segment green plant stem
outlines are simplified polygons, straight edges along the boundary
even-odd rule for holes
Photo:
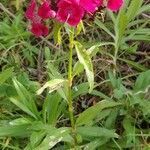
[[[68,99],[69,113],[70,119],[72,130],[72,134],[74,141],[74,149],[77,149],[75,148],[76,146],[76,142],[77,144],[75,129],[76,131],[75,127],[75,124],[73,110],[73,106],[72,91],[72,78],[73,80],[72,71],[72,66],[73,58],[72,60],[73,50],[73,35],[70,36],[69,52],[69,58],[68,73]]]
[[[115,49],[114,60],[115,69],[117,69],[117,62],[118,52],[118,48],[116,47]]]
[[[72,102],[73,104],[72,99],[72,48],[70,48],[69,56],[69,60],[68,75],[68,97],[69,111],[70,118],[71,124],[71,125],[74,129],[74,123],[73,110],[73,106]]]
[[[114,58],[113,63],[114,61],[114,71],[113,71],[115,76],[116,76],[117,68],[117,61],[118,57],[117,59],[118,55],[118,50],[119,50],[118,46],[118,42],[119,41],[115,42],[115,47]]]

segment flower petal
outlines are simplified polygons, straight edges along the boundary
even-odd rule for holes
[[[33,19],[35,15],[36,4],[35,0],[31,0],[31,2],[30,2],[28,7],[27,8],[26,12],[25,13],[26,18],[30,20],[34,20]]]
[[[58,10],[56,18],[57,18],[57,20],[64,23],[67,22],[69,25],[74,26],[78,25],[81,19],[83,18],[84,14],[84,9],[80,6],[79,6],[77,2],[73,0],[60,0],[57,6],[58,6]]]
[[[107,8],[113,11],[118,11],[123,4],[123,0],[108,0]]]
[[[48,1],[44,1],[42,5],[39,7],[38,11],[38,15],[43,19],[54,18],[56,14],[55,11],[52,10],[49,2]]]
[[[31,31],[36,37],[43,36],[47,36],[49,32],[48,27],[47,27],[44,25],[40,23],[32,23],[32,26]]]
[[[79,0],[79,5],[83,7],[85,10],[86,11],[90,13],[94,13],[92,12],[96,11],[97,8],[102,4],[102,0]]]

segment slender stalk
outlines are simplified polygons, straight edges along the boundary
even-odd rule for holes
[[[117,66],[118,52],[119,49],[118,44],[118,40],[116,40],[115,45],[114,49],[115,47],[114,57],[114,61],[113,59],[114,63],[114,72],[113,70],[115,77],[116,75],[117,70]]]
[[[69,59],[68,74],[68,97],[69,111],[70,119],[72,128],[73,126],[73,129],[75,125],[74,124],[73,110],[73,106],[72,102],[73,104],[72,99],[72,49],[70,46]]]
[[[70,33],[70,37],[69,52],[69,58],[68,73],[68,99],[69,113],[70,119],[72,130],[72,134],[74,141],[74,149],[77,149],[75,148],[76,146],[76,142],[77,144],[75,129],[76,131],[75,127],[75,124],[73,110],[73,106],[72,91],[72,78],[73,80],[72,71],[72,66],[73,58],[72,60],[73,50],[73,35],[74,34]]]
[[[118,51],[118,47],[115,47],[114,62],[115,69],[117,69],[117,63]]]

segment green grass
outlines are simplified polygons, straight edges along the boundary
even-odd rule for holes
[[[48,37],[36,38],[29,32],[27,28],[28,24],[24,17],[24,9],[26,6],[26,2],[19,2],[14,0],[10,3],[4,0],[0,2],[0,102],[0,149],[5,150],[27,150],[70,149],[99,150],[128,150],[150,150],[150,51],[150,35],[149,2],[142,0],[127,0],[125,6],[117,13],[113,13],[103,9],[103,13],[97,12],[93,21],[91,21],[87,18],[79,25],[77,29],[71,29],[66,25],[61,25],[55,22],[50,22],[54,27]],[[69,58],[69,48],[72,48],[73,52],[72,70]],[[68,74],[68,65],[70,64],[70,71]]]

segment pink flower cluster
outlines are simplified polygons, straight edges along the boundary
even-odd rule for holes
[[[82,19],[86,12],[91,14],[94,13],[97,9],[99,7],[103,5],[104,6],[113,11],[115,11],[119,10],[123,3],[123,0],[57,0],[56,5],[55,3],[53,7],[50,0],[42,0],[42,2],[40,6],[37,5],[36,0],[31,0],[31,1],[28,7],[27,8],[25,15],[27,19],[31,21],[31,29],[30,29],[33,34],[38,37],[40,36],[44,36],[48,35],[48,27],[44,25],[44,21],[51,18],[55,18],[57,20],[62,23],[67,23],[71,26],[77,26]],[[55,11],[51,7],[56,8]]]

